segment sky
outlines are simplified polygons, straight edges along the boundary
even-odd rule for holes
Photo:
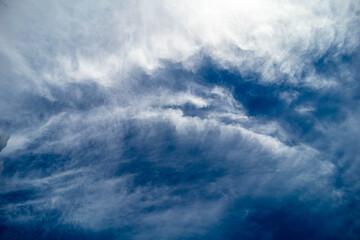
[[[143,240],[147,239],[216,240],[220,239],[265,240],[299,239],[356,240],[360,235],[360,3],[356,0],[310,0],[296,1],[274,0],[184,0],[180,1],[164,0],[94,1],[0,0],[0,239],[86,239]]]

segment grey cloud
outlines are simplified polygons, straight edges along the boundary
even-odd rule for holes
[[[4,148],[6,147],[8,139],[9,139],[9,136],[8,136],[4,134],[0,134],[0,151]]]

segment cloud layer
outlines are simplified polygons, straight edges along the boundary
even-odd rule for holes
[[[100,1],[87,1],[52,3],[45,1],[1,1],[0,10],[0,66],[0,140],[2,167],[0,195],[0,238],[41,239],[127,239],[356,239],[360,232],[359,211],[359,178],[360,162],[358,146],[359,129],[359,44],[360,4],[356,1],[215,1]]]

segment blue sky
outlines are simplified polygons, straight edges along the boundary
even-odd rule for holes
[[[359,149],[360,127],[360,42],[360,5],[358,1],[298,1],[266,0],[220,1],[60,1],[12,1],[2,0],[0,6],[0,239],[293,239],[357,239],[360,234],[360,153]]]

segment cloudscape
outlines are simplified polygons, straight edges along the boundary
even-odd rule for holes
[[[17,0],[0,0],[0,239],[111,239],[117,240],[174,239],[205,240],[229,239],[252,240],[327,239],[360,239],[360,2],[356,0],[310,0],[296,1],[274,0],[180,0],[79,1]]]

